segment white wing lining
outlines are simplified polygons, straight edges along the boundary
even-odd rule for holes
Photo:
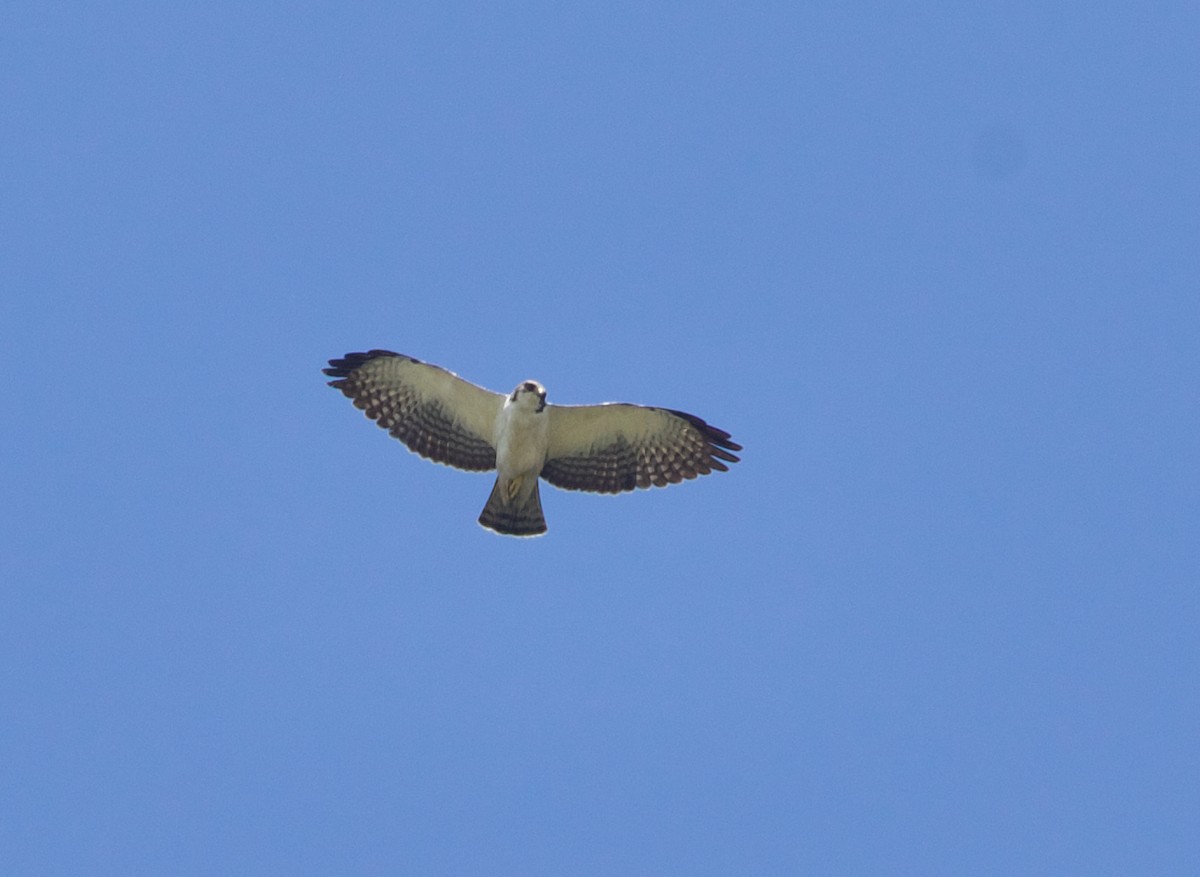
[[[331,359],[324,373],[336,379],[328,383],[343,393],[371,419],[415,452],[437,462],[469,470],[483,471],[495,468],[495,450],[492,444],[492,431],[505,397],[475,385],[438,366],[422,362],[412,357],[383,350],[372,350],[365,353],[351,353],[340,359]]]
[[[727,464],[740,461],[731,451],[741,451],[741,446],[731,441],[729,434],[686,412],[622,403],[600,405],[570,406],[547,406],[550,415],[549,446],[542,477],[559,488],[611,493],[676,483],[715,471],[727,471]]]

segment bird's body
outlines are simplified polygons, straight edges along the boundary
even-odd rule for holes
[[[728,467],[723,463],[739,461],[731,451],[742,450],[727,434],[692,415],[668,409],[619,403],[579,406],[547,405],[545,389],[537,381],[524,381],[508,397],[478,387],[437,366],[389,351],[373,350],[332,360],[324,372],[336,379],[329,382],[413,451],[440,463],[475,471],[497,470],[496,483],[478,521],[484,526],[506,535],[531,536],[546,532],[539,491],[539,476],[560,488],[609,493],[670,484]]]
[[[497,417],[493,440],[497,455],[497,471],[501,477],[516,477],[528,474],[535,478],[539,475],[545,461],[548,444],[548,418],[545,408],[545,391],[537,383],[526,381],[504,402]]]
[[[481,516],[481,523],[494,530],[512,535],[536,535],[546,530],[540,499],[538,480],[546,459],[549,421],[545,406],[545,391],[537,382],[525,381],[505,400],[496,419],[492,442],[496,449],[497,479],[491,496]]]

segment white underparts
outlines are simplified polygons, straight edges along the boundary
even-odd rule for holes
[[[506,400],[496,421],[494,438],[498,474],[510,497],[515,497],[526,478],[537,479],[544,464],[548,445],[548,417],[545,409],[538,411],[541,401],[537,393],[518,389],[515,402],[510,398]]]

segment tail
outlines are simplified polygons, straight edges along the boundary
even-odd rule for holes
[[[536,477],[531,478],[532,490],[523,478],[505,482],[498,477],[488,500],[478,520],[482,526],[501,534],[526,537],[544,534],[547,529],[540,500],[539,483]]]

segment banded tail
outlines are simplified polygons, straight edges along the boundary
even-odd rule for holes
[[[482,526],[501,534],[525,537],[541,535],[547,530],[540,499],[538,478],[516,479],[503,483],[499,476],[478,521]],[[527,486],[531,482],[532,490]]]

